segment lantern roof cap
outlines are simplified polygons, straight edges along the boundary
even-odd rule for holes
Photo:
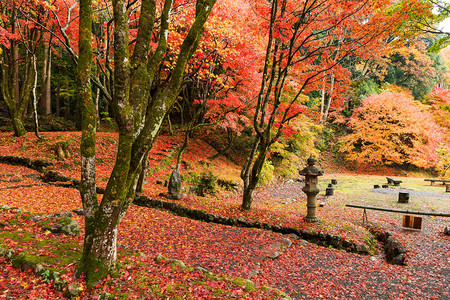
[[[316,160],[312,157],[310,156],[307,160],[307,164],[309,165],[299,172],[300,175],[307,176],[319,176],[323,175],[323,171],[322,171],[317,167],[315,165]]]

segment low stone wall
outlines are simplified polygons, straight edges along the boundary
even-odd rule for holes
[[[406,247],[403,246],[395,237],[391,236],[387,239],[387,240],[384,246],[384,248],[386,255],[386,259],[389,263],[397,265],[406,265],[407,261],[407,252]]]
[[[398,240],[394,237],[392,232],[382,230],[381,228],[370,226],[368,226],[368,230],[376,237],[378,241],[384,243],[384,249],[386,256],[386,261],[392,264],[399,265],[407,265],[407,255],[408,251],[406,247]]]
[[[5,163],[13,165],[19,165],[27,167],[36,170],[40,172],[43,172],[46,168],[54,166],[55,164],[54,162],[43,160],[33,160],[29,158],[24,157],[8,156],[0,156],[0,163]]]

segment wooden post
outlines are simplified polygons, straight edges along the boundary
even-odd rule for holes
[[[366,210],[364,207],[363,212],[363,223],[364,225],[367,221],[368,223],[367,212],[366,214]]]
[[[406,215],[404,215],[403,218],[403,227],[407,228],[411,228],[420,230],[422,227],[422,217]]]

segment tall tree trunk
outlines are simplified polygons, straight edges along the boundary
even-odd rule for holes
[[[35,128],[35,134],[37,138],[41,139],[41,137],[39,133],[39,125],[38,121],[37,104],[37,100],[36,91],[38,78],[36,77],[38,76],[37,71],[36,60],[37,60],[35,55],[33,55],[33,62],[34,78],[34,82],[32,91],[33,97],[32,96],[33,108],[33,112],[35,125],[34,130]]]
[[[92,18],[92,0],[80,0],[79,41],[79,57],[77,69],[78,97],[79,105],[81,109],[82,119],[82,136],[80,148],[81,152],[81,176],[80,191],[85,217],[85,232],[83,249],[83,253],[77,269],[77,273],[85,273],[88,283],[91,287],[99,278],[94,277],[94,270],[99,269],[98,276],[104,276],[109,270],[109,266],[111,258],[113,246],[108,244],[115,243],[116,232],[107,226],[109,221],[104,219],[110,216],[99,214],[96,190],[95,155],[96,155],[96,111],[92,96],[90,79],[91,71],[91,63],[93,56],[93,51],[91,46]],[[100,244],[105,246],[103,248],[95,247]]]
[[[56,116],[59,117],[61,116],[61,111],[60,113],[61,108],[60,93],[61,84],[59,81],[56,91]]]
[[[20,102],[20,93],[19,72],[19,62],[18,64],[19,56],[19,47],[17,43],[13,42],[11,48],[12,46],[13,58],[13,76],[14,96],[14,101],[18,106]],[[14,34],[14,29],[13,32]]]
[[[41,104],[43,109],[44,115],[49,115],[52,113],[51,108],[51,45],[49,44],[45,44],[44,47],[44,54],[43,77],[42,87],[41,100]]]
[[[264,67],[260,89],[258,96],[257,104],[253,119],[253,127],[256,133],[252,147],[247,157],[241,172],[241,178],[244,184],[242,208],[246,210],[250,210],[253,200],[253,192],[259,180],[261,171],[269,145],[267,143],[270,138],[271,125],[266,123],[266,117],[270,112],[268,105],[268,100],[274,84],[278,72],[276,63],[278,42],[273,37],[273,33],[275,21],[278,14],[278,0],[271,1],[271,13],[268,40],[266,50]],[[274,116],[269,116],[270,123]]]
[[[12,94],[7,95],[10,97],[6,97],[4,92],[4,98],[8,108],[13,127],[14,135],[19,137],[25,135],[27,131],[25,129],[23,120],[25,119],[24,110],[20,109],[21,107],[20,102],[20,92],[19,69],[19,46],[17,42],[13,41],[11,45],[12,58],[10,62],[11,74],[3,74],[4,85],[2,89],[7,89],[7,83],[11,83],[12,90]],[[16,24],[17,23],[13,22],[12,33],[16,33]],[[9,78],[5,78],[5,76],[11,76],[12,74],[12,83]],[[15,19],[15,10],[13,14],[13,19]]]
[[[326,122],[328,118],[329,112],[330,107],[333,100],[332,96],[334,92],[335,76],[333,73],[331,76],[331,78],[330,95],[329,95],[326,107],[324,109],[323,114],[321,120],[322,124]]]

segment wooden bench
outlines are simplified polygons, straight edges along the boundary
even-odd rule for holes
[[[402,181],[395,179],[391,177],[386,177],[388,184],[393,184],[395,186],[399,186]]]
[[[436,182],[442,182],[443,185],[450,182],[450,180],[436,179],[424,179],[424,181],[430,181],[430,185],[432,185]]]
[[[400,209],[389,208],[385,208],[369,206],[349,204],[346,204],[347,207],[358,208],[363,209],[363,224],[365,224],[368,220],[367,216],[366,209],[370,210],[374,210],[390,212],[419,215],[437,216],[442,217],[450,217],[450,213],[429,212],[413,211],[406,210]],[[421,218],[412,218],[406,215],[403,220],[403,227],[409,227],[417,229],[421,229],[421,223]],[[414,228],[418,225],[420,228]]]

